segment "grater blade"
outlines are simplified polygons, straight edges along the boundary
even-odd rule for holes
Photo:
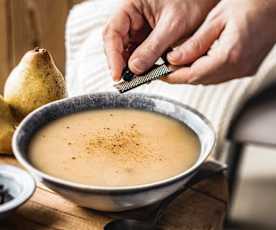
[[[145,74],[140,76],[136,76],[134,75],[132,79],[128,81],[123,81],[116,84],[113,86],[121,93],[123,93],[128,91],[132,89],[142,85],[146,83],[148,83],[154,80],[156,80],[167,75],[173,71],[165,64],[162,64],[151,70]]]

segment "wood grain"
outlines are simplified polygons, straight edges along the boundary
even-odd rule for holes
[[[8,75],[11,66],[10,63],[10,55],[9,57],[10,52],[9,33],[9,19],[10,21],[9,12],[9,4],[8,0],[0,0],[0,51],[0,93],[4,92],[3,91],[3,88],[4,82]]]
[[[37,35],[37,45],[43,47],[47,49],[52,53],[58,67],[64,72],[65,53],[64,42],[65,25],[67,16],[69,11],[68,1],[44,0],[28,0],[29,10],[30,19],[32,27]]]
[[[13,57],[13,64],[18,63],[23,54],[28,50],[38,46],[46,48],[52,53],[55,58],[57,66],[64,72],[65,51],[64,48],[64,31],[66,18],[69,10],[67,1],[46,0],[24,0],[20,1],[16,0],[11,0],[12,29]]]
[[[103,229],[104,224],[111,220],[111,218],[87,209],[81,208],[63,198],[54,192],[40,184],[32,198],[7,219],[0,223],[0,230],[58,230],[64,229],[69,230],[98,230]],[[226,178],[222,175],[218,175],[206,181],[194,186],[179,197],[171,204],[165,213],[160,224],[160,229],[173,230],[190,230],[194,229],[199,230],[219,230],[223,229],[223,222],[226,210],[227,202],[227,193]],[[0,156],[0,164],[7,163],[17,165],[16,160],[11,157]]]
[[[10,40],[12,48],[11,52],[12,58],[11,62],[13,67],[14,66],[18,63],[25,52],[32,48],[33,48],[36,34],[34,33],[33,32],[30,24],[28,10],[27,1],[25,0],[17,1],[19,0],[9,0],[10,2],[10,13],[11,17],[10,32],[11,30]]]

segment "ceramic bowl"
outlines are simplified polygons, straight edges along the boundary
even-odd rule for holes
[[[78,205],[102,211],[114,212],[133,209],[145,206],[161,200],[178,190],[181,187],[197,172],[199,168],[205,161],[211,152],[215,144],[215,134],[210,124],[204,116],[187,106],[172,100],[157,96],[141,94],[120,94],[108,92],[110,93],[100,93],[69,98],[51,103],[36,110],[26,117],[17,129],[13,139],[13,150],[16,157],[21,164],[40,181],[50,188]],[[200,141],[201,146],[199,158],[195,164],[189,169],[177,175],[164,180],[148,184],[135,186],[115,187],[105,187],[79,184],[58,178],[43,172],[33,166],[28,159],[28,146],[33,136],[41,127],[57,118],[82,111],[106,109],[107,108],[131,108],[141,110],[156,112],[176,119],[190,127],[197,135]]]
[[[8,201],[2,204],[0,204],[0,219],[2,219],[8,215],[13,211],[23,204],[25,202],[31,197],[35,190],[35,182],[33,178],[30,174],[23,170],[14,166],[8,165],[0,165],[0,180],[1,190],[6,190],[6,197],[8,193],[11,197]],[[2,200],[2,195],[1,198]]]

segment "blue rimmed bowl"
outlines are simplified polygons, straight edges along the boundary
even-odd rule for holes
[[[108,92],[110,93],[100,93],[69,98],[54,102],[44,106],[36,110],[27,116],[16,130],[13,140],[13,151],[18,161],[32,174],[40,181],[50,188],[78,205],[102,211],[121,211],[133,209],[145,206],[161,200],[173,193],[189,181],[204,163],[213,149],[216,140],[214,131],[207,119],[196,111],[187,106],[175,101],[158,96],[142,94],[120,94]],[[156,112],[174,118],[190,127],[198,136],[201,145],[199,157],[196,163],[189,169],[177,175],[170,178],[152,183],[134,186],[116,187],[108,187],[79,184],[52,176],[38,169],[31,164],[28,158],[28,146],[33,136],[41,127],[54,120],[64,116],[82,111],[106,109],[107,108],[131,108],[140,110]]]

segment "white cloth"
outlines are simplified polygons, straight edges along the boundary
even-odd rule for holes
[[[108,18],[117,6],[120,0],[90,0],[75,6],[71,11],[68,18],[66,28],[66,49],[67,53],[66,74],[66,78],[69,96],[73,96],[103,91],[114,91],[113,85],[107,65],[103,47],[102,34],[102,29]],[[238,108],[242,105],[245,100],[256,91],[276,78],[276,49],[274,49],[266,59],[256,75],[252,77],[235,80],[218,85],[206,86],[176,85],[170,85],[160,81],[156,81],[150,84],[138,88],[132,91],[148,93],[148,92],[169,97],[188,105],[196,109],[206,116],[212,123],[218,135],[218,148],[222,144],[230,122]]]

